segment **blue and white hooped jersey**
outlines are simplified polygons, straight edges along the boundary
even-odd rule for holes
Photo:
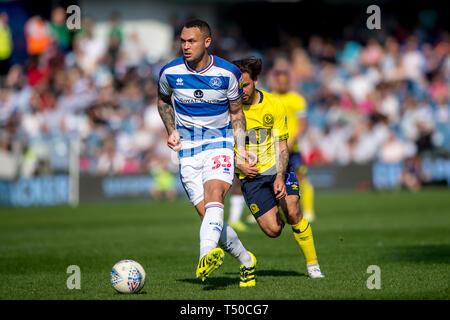
[[[162,95],[170,96],[175,113],[175,120],[182,142],[182,149],[179,153],[180,157],[191,156],[205,150],[220,148],[234,148],[234,142],[229,112],[229,102],[240,98],[242,94],[241,73],[235,65],[214,55],[210,55],[211,64],[199,71],[192,69],[185,61],[183,57],[178,58],[167,64],[161,69],[158,84],[158,90]]]

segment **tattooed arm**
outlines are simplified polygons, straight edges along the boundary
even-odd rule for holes
[[[229,109],[230,113],[231,123],[233,131],[233,135],[235,140],[236,148],[238,152],[237,160],[245,159],[249,162],[251,166],[255,165],[257,161],[256,155],[251,152],[245,150],[246,128],[246,121],[244,113],[242,109],[242,99],[240,98],[233,101],[229,101],[230,105]]]
[[[287,140],[283,140],[276,142],[276,146],[277,159],[276,163],[277,167],[277,173],[276,178],[274,182],[274,193],[278,196],[276,196],[278,200],[286,196],[285,173],[288,165],[289,159],[289,152],[287,142]]]
[[[159,93],[158,96],[158,110],[161,118],[166,128],[168,135],[170,135],[175,129],[175,118],[173,106],[170,103],[170,97],[166,96],[163,95]]]
[[[289,151],[287,143],[287,140],[283,140],[276,143],[277,145],[276,149],[277,151],[277,175],[284,177],[285,172],[286,172],[289,160]]]
[[[246,121],[244,113],[242,109],[242,101],[240,97],[239,99],[229,102],[230,106],[229,106],[231,122],[234,137],[236,146],[240,154],[242,154],[242,151],[245,150],[245,141]]]
[[[179,151],[181,148],[181,140],[178,132],[175,125],[175,118],[173,106],[170,103],[170,97],[163,95],[159,93],[158,98],[158,111],[163,122],[165,126],[169,137],[167,141],[168,146],[175,151]]]

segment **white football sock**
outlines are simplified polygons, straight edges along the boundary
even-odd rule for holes
[[[240,263],[246,267],[250,267],[253,263],[252,258],[248,251],[245,248],[239,239],[237,233],[226,223],[224,223],[222,232],[219,240],[219,244],[224,250],[232,255],[239,260]]]
[[[243,195],[231,195],[230,200],[230,213],[228,221],[230,223],[234,223],[240,220],[244,208],[245,202]]]
[[[205,213],[200,229],[200,259],[211,251],[217,247],[219,240],[223,227],[224,211],[224,207],[222,203],[218,202],[210,202],[205,205]]]

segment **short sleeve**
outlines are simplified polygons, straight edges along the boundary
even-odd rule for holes
[[[170,86],[165,73],[163,68],[163,70],[161,70],[159,79],[158,84],[158,92],[163,95],[166,96],[170,96],[172,93],[172,89]]]
[[[278,141],[287,140],[289,137],[287,123],[287,114],[285,106],[280,102],[281,103],[277,103],[275,107],[274,118],[273,132],[274,136]]]
[[[242,96],[243,90],[243,85],[242,74],[236,67],[236,70],[231,74],[229,84],[227,95],[227,98],[231,101],[237,100],[238,99]]]

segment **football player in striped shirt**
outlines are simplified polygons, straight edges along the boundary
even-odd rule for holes
[[[235,231],[224,222],[224,198],[232,183],[235,169],[234,146],[242,158],[253,163],[256,161],[255,155],[245,151],[245,132],[246,122],[242,107],[242,94],[241,73],[237,67],[225,60],[208,53],[208,48],[211,43],[211,30],[207,23],[201,20],[195,20],[185,23],[180,36],[182,56],[167,64],[161,69],[158,84],[158,109],[168,133],[168,146],[178,152],[181,181],[190,200],[195,207],[202,221],[200,229],[200,257],[195,274],[203,280],[222,264],[224,256],[223,248],[237,258],[241,264],[241,274],[240,287],[254,286],[254,275],[249,275],[249,270],[255,270],[256,258],[242,244]]]

